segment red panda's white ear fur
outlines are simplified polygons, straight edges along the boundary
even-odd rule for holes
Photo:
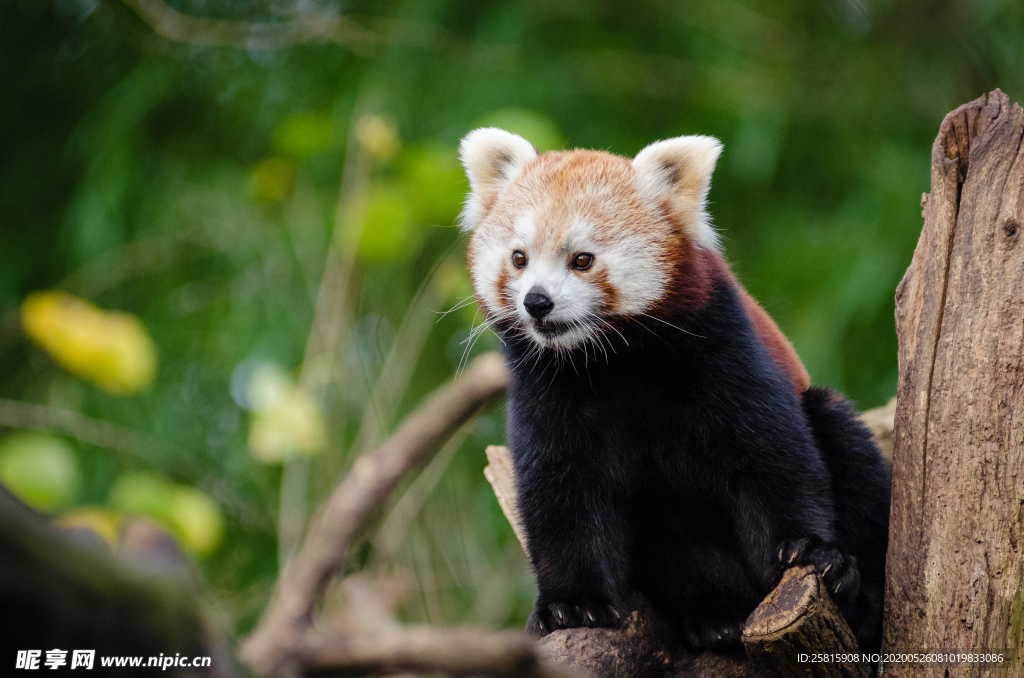
[[[722,150],[722,144],[711,136],[696,135],[678,137],[651,143],[635,156],[633,163],[637,176],[638,188],[643,195],[654,200],[667,200],[670,208],[687,225],[694,240],[699,246],[713,250],[719,249],[719,239],[705,210],[706,199],[715,165]]]
[[[537,155],[533,146],[522,137],[498,128],[478,128],[465,136],[460,143],[460,158],[470,184],[470,191],[460,218],[461,227],[465,231],[471,231],[476,227],[502,188],[516,178],[523,166]]]

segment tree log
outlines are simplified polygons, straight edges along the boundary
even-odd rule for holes
[[[70,654],[73,649],[95,650],[95,671],[102,673],[99,658],[113,656],[211,656],[211,667],[202,671],[213,678],[239,675],[224,638],[219,636],[201,613],[194,580],[163,555],[131,548],[116,555],[96,536],[57,529],[43,516],[29,509],[0,485],[0,604],[10,622],[4,632],[4,673],[12,675],[16,649],[37,650],[64,649]],[[170,666],[163,676],[195,676],[192,669]]]
[[[482,676],[513,678],[583,678],[580,674],[567,667],[551,666],[537,653],[534,641],[525,632],[487,631],[471,628],[401,627],[393,629],[342,633],[312,632],[304,636],[298,649],[305,677],[324,675],[387,675],[413,672],[459,676]]]
[[[860,678],[869,675],[869,666],[855,661],[822,662],[815,664],[801,660],[800,653],[836,654],[849,653],[857,648],[856,639],[822,584],[821,578],[809,567],[791,568],[780,583],[748,618],[743,634],[743,643],[748,656],[757,660],[762,674],[786,678],[803,675],[826,676],[833,678]]]
[[[932,151],[931,192],[923,198],[924,225],[914,256],[896,295],[896,322],[900,348],[894,458],[893,504],[888,557],[885,641],[887,651],[1013,651],[1017,656],[997,668],[998,675],[1024,676],[1021,654],[1024,644],[1024,366],[1024,111],[998,89],[951,112],[942,123]],[[928,670],[944,676],[988,675],[992,668],[976,664],[949,662],[929,665]],[[922,665],[905,663],[886,666],[886,676],[920,675]]]

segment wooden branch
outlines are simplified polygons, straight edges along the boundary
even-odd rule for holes
[[[274,596],[255,631],[244,643],[241,656],[256,671],[266,674],[295,675],[300,668],[305,634],[312,628],[314,609],[331,577],[346,560],[350,549],[361,531],[407,472],[425,462],[455,430],[481,407],[502,393],[507,385],[508,375],[502,358],[496,354],[486,354],[474,360],[462,376],[438,390],[406,419],[392,436],[374,451],[361,455],[319,512],[300,551],[288,564],[278,581]]]
[[[629,678],[659,676],[677,678],[705,676],[757,678],[783,676],[859,677],[868,675],[867,667],[851,664],[800,664],[797,655],[801,652],[853,653],[857,647],[854,635],[822,585],[820,577],[808,568],[798,567],[787,571],[777,586],[747,620],[743,641],[749,660],[711,652],[695,654],[684,647],[646,601],[637,595],[629,601],[631,610],[623,630],[578,628],[555,631],[539,641],[541,653],[552,661],[579,669],[599,678]],[[494,491],[500,507],[525,551],[525,534],[518,514],[514,470],[508,448],[490,445],[486,450],[488,464],[484,472]],[[877,438],[892,438],[891,405],[864,413]]]
[[[136,432],[104,420],[89,417],[73,410],[55,407],[47,405],[0,398],[0,426],[18,429],[29,429],[41,431],[58,431],[85,443],[108,449],[134,461],[144,458],[140,451],[156,447],[155,442]]]
[[[352,633],[341,636],[322,632],[307,634],[299,650],[306,675],[342,672],[369,672],[377,675],[407,672],[442,672],[446,674],[504,676],[511,678],[571,678],[580,674],[538,656],[534,640],[524,633],[484,631],[475,629],[444,629],[433,627],[407,627],[391,631]]]
[[[635,595],[626,603],[630,609],[624,627],[618,630],[582,628],[554,631],[538,641],[540,652],[550,662],[579,670],[594,678],[682,678],[712,676],[719,678],[752,678],[746,663],[740,658],[712,653],[693,654],[681,647],[673,632],[641,596]]]
[[[865,411],[861,415],[863,422],[872,433],[883,457],[891,464],[893,457],[893,444],[894,422],[896,407],[896,398],[892,397],[885,405]]]
[[[489,464],[484,468],[484,476],[491,485],[497,500],[502,511],[509,523],[520,545],[525,553],[527,549],[525,534],[518,510],[514,471],[509,451],[505,446],[487,446],[485,453]]]
[[[943,121],[932,151],[931,192],[923,198],[923,228],[911,264],[896,292],[896,321],[899,344],[899,363],[891,527],[887,565],[885,646],[888,651],[1016,652],[996,671],[1001,675],[1024,676],[1024,591],[1021,587],[1024,572],[1024,357],[1024,110],[998,89],[952,111]],[[980,675],[987,670],[977,665],[944,663],[928,665],[939,675]],[[904,663],[885,666],[886,676],[918,676],[920,664]]]

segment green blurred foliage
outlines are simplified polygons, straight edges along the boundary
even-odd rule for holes
[[[422,233],[422,224],[414,224],[409,198],[399,186],[390,182],[378,181],[370,188],[366,197],[366,209],[362,234],[358,247],[359,256],[366,264],[391,265],[400,263],[417,251]]]
[[[111,488],[108,500],[108,506],[123,515],[149,518],[175,535],[186,550],[199,555],[207,554],[219,545],[223,531],[223,518],[215,501],[204,493],[192,487],[175,483],[158,474],[145,471],[127,471],[120,475]]]
[[[713,186],[711,209],[737,273],[793,340],[817,382],[844,389],[866,407],[882,404],[897,384],[892,293],[909,260],[920,228],[919,196],[927,189],[931,140],[945,112],[997,85],[1019,100],[1024,94],[1024,6],[1012,0],[891,0],[640,2],[481,3],[477,2],[258,2],[174,0],[173,7],[198,16],[283,23],[305,9],[343,11],[376,36],[367,42],[312,42],[268,50],[178,42],[161,37],[117,0],[11,0],[0,25],[0,73],[5,84],[0,165],[0,324],[1,398],[28,401],[102,420],[127,438],[115,445],[55,424],[66,453],[45,452],[38,460],[77,459],[74,484],[44,489],[46,505],[112,506],[159,516],[184,540],[191,533],[213,595],[243,632],[265,603],[278,566],[277,511],[288,496],[280,464],[262,464],[249,452],[245,378],[255,364],[301,370],[325,261],[356,248],[349,288],[351,313],[328,379],[311,386],[328,425],[326,449],[299,462],[300,499],[315,505],[347,466],[357,441],[369,445],[459,365],[473,307],[437,316],[470,294],[454,222],[466,187],[454,155],[459,137],[477,124],[496,124],[522,132],[542,148],[593,147],[631,155],[652,140],[687,133],[715,134],[726,146]],[[483,445],[502,440],[502,415],[495,410],[471,424],[458,453],[440,459],[431,483],[417,481],[402,492],[414,508],[391,551],[371,542],[359,561],[408,571],[415,590],[403,613],[410,619],[518,625],[528,608],[533,584],[517,545],[481,476]],[[22,333],[16,311],[29,292],[56,288],[141,319],[156,345],[160,369],[144,393],[113,395],[65,371]],[[364,182],[342,180],[362,144]],[[328,249],[336,223],[341,252]],[[486,337],[473,351],[495,345]]]
[[[0,440],[0,482],[27,504],[41,511],[52,511],[72,503],[80,482],[80,476],[74,452],[65,441],[50,435],[30,432],[15,432]]]

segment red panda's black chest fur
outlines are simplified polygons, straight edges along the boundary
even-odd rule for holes
[[[853,572],[878,574],[885,544],[863,535],[884,532],[888,498],[887,469],[859,423],[832,412],[849,432],[818,431],[790,377],[753,326],[738,288],[720,277],[702,307],[682,310],[663,320],[639,319],[619,325],[623,334],[606,355],[574,350],[572,356],[545,351],[531,360],[532,346],[511,334],[504,338],[514,379],[509,401],[508,439],[516,467],[522,513],[532,559],[544,558],[544,572],[538,571],[539,604],[566,599],[597,600],[613,606],[630,591],[641,590],[695,642],[706,640],[696,629],[728,627],[727,644],[738,642],[737,627],[771,586],[781,570],[775,555],[789,540],[807,538],[866,566]],[[881,575],[865,583],[871,595],[844,602],[853,624],[860,618],[864,642],[875,643],[881,586]],[[837,474],[862,488],[850,516],[871,515],[877,525],[850,525],[852,518],[839,513],[846,498],[836,497]],[[842,455],[857,462],[838,468],[829,453],[845,445]],[[693,621],[713,616],[709,626]]]

